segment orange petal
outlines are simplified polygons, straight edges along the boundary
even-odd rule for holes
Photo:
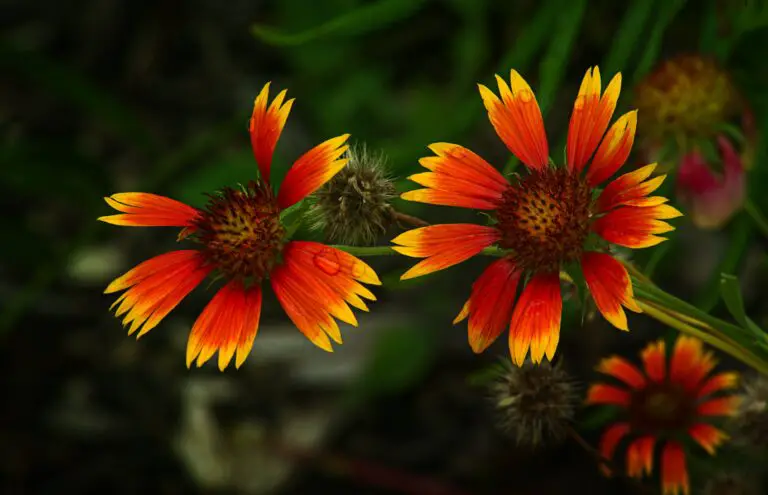
[[[469,316],[468,331],[469,344],[475,353],[480,353],[496,340],[499,335],[509,324],[514,304],[518,282],[521,274],[512,261],[505,259],[500,259],[491,264],[473,284],[471,294],[465,306]]]
[[[211,272],[212,267],[205,265],[197,250],[187,250],[185,251],[175,251],[155,257],[140,264],[122,276],[114,280],[106,289],[105,293],[126,290],[111,307],[117,306],[116,317],[124,314],[123,327],[130,323],[129,336],[141,328],[136,338],[140,337],[156,326],[174,308]]]
[[[237,351],[236,368],[240,367],[249,353],[257,332],[261,310],[262,296],[260,285],[246,289],[240,281],[231,281],[219,290],[206,306],[193,325],[187,344],[186,356],[187,368],[196,360],[199,368],[218,351],[218,367],[222,372],[227,367]]]
[[[638,369],[624,358],[617,356],[612,356],[601,361],[597,368],[599,372],[610,375],[636,389],[646,386],[646,379]]]
[[[539,169],[547,165],[549,157],[547,137],[544,129],[543,120],[536,98],[530,87],[516,71],[511,70],[511,87],[500,77],[496,76],[501,99],[483,85],[478,85],[484,105],[488,112],[489,118],[497,133],[509,150],[531,169]]]
[[[597,202],[597,211],[606,212],[616,207],[624,205],[631,206],[655,206],[664,202],[665,198],[647,198],[648,194],[656,190],[665,180],[666,175],[658,176],[646,181],[657,165],[653,163],[618,177],[607,185],[600,195]]]
[[[726,372],[714,375],[704,382],[698,391],[697,396],[699,398],[705,397],[719,391],[735,388],[739,382],[739,374],[735,372]]]
[[[629,424],[625,423],[616,423],[606,429],[601,438],[599,446],[599,451],[602,457],[609,460],[613,458],[615,450],[619,443],[630,431]],[[609,468],[603,464],[601,464],[601,469],[605,475],[611,475]]]
[[[455,206],[487,210],[496,208],[508,183],[501,174],[483,159],[471,151],[461,146],[447,143],[436,143],[429,147],[437,156],[422,158],[420,164],[431,171],[414,175],[408,179],[428,188],[404,193],[401,197],[407,200],[447,206]]]
[[[625,206],[613,210],[596,220],[592,226],[593,230],[607,241],[622,246],[632,248],[641,248],[653,246],[666,239],[655,235],[675,230],[672,226],[660,220],[674,218],[682,214],[670,205],[662,204],[657,206],[643,207]]]
[[[541,362],[545,354],[548,360],[552,360],[559,340],[559,336],[562,311],[562,301],[559,274],[537,274],[525,286],[515,307],[510,325],[509,346],[513,362],[522,367],[530,347],[532,361],[537,364]]]
[[[632,111],[619,118],[607,132],[594,157],[586,175],[589,185],[595,186],[601,183],[613,175],[626,161],[633,145],[637,121],[637,111]]]
[[[690,491],[684,451],[679,443],[672,441],[668,441],[663,450],[661,461],[662,472],[661,474],[663,495],[678,495],[681,493],[685,495],[689,495]]]
[[[569,126],[566,154],[568,167],[572,170],[581,171],[594,152],[600,140],[605,133],[616,106],[621,87],[621,74],[616,74],[607,87],[601,99],[601,81],[598,66],[586,72],[573,108]]]
[[[727,416],[731,417],[737,415],[741,401],[741,397],[735,396],[728,396],[711,399],[700,404],[697,408],[697,414],[704,416]]]
[[[347,150],[349,146],[345,144],[350,134],[345,134],[338,137],[330,139],[308,151],[298,159],[288,171],[278,193],[278,203],[281,208],[285,209],[300,201],[323,185],[336,175],[348,163],[348,158],[340,158]]]
[[[725,433],[709,424],[703,423],[697,423],[690,427],[688,431],[689,435],[711,455],[714,455],[716,448],[729,438]]]
[[[603,253],[587,252],[583,254],[581,262],[584,275],[588,288],[599,311],[611,324],[622,330],[628,330],[626,315],[621,305],[637,312],[641,311],[634,299],[631,280],[627,271],[623,264],[610,255]]]
[[[422,276],[437,271],[450,267],[474,256],[500,239],[500,233],[496,228],[471,224],[443,224],[424,227],[410,230],[396,237],[392,242],[399,245],[391,248],[399,253],[407,256],[427,259],[418,263],[401,276],[401,280]]]
[[[182,227],[193,228],[193,222],[199,213],[197,209],[175,200],[162,196],[149,193],[137,193],[117,193],[103,199],[114,209],[123,213],[121,214],[99,217],[98,220],[114,225],[125,226],[135,226],[139,227],[154,226]]]
[[[641,353],[641,358],[643,362],[645,373],[648,378],[655,382],[660,382],[666,379],[666,346],[663,340],[658,341],[648,344]]]
[[[286,94],[286,90],[281,91],[268,107],[267,106],[270,83],[267,82],[255,100],[252,116],[249,122],[249,130],[253,153],[264,181],[269,183],[271,163],[275,147],[291,109],[294,99],[283,103]]]
[[[586,404],[593,405],[601,404],[606,405],[612,405],[625,406],[629,405],[630,395],[629,391],[615,386],[600,383],[591,385],[587,393]]]
[[[716,364],[716,360],[711,352],[705,352],[701,341],[692,337],[681,335],[677,339],[672,355],[670,365],[670,380],[685,387],[686,390],[693,393],[698,389],[701,382],[714,368]]]
[[[640,478],[643,474],[650,475],[653,467],[653,451],[655,443],[655,439],[650,436],[643,436],[633,441],[629,446],[627,450],[627,474],[629,477]]]

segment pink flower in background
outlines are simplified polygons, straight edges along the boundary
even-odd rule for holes
[[[745,197],[745,172],[742,159],[727,138],[721,135],[717,139],[723,171],[716,171],[713,167],[697,149],[683,156],[677,176],[677,192],[678,196],[687,209],[687,215],[695,225],[701,228],[718,228],[724,224],[742,207]]]

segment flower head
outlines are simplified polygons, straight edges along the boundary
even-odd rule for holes
[[[545,442],[562,440],[566,436],[567,428],[574,419],[577,398],[574,383],[568,374],[558,365],[543,363],[537,366],[528,361],[521,367],[506,365],[492,386],[493,400],[501,421],[501,426],[514,437],[519,444],[527,444],[535,447]]]
[[[733,422],[734,438],[739,444],[752,446],[762,449],[768,448],[768,378],[757,376],[745,383],[743,401]]]
[[[384,166],[384,154],[372,155],[364,146],[353,147],[347,152],[349,161],[346,167],[312,195],[311,199],[312,203],[308,212],[313,228],[323,232],[330,241],[356,245],[372,245],[390,226],[394,217],[390,202],[395,196],[395,187]]]
[[[597,370],[615,380],[616,384],[600,383],[592,385],[587,392],[587,404],[619,406],[623,418],[604,431],[600,444],[600,453],[607,458],[612,458],[619,443],[627,437],[631,438],[627,450],[627,474],[635,478],[652,472],[654,449],[657,443],[661,446],[661,470],[662,490],[664,494],[689,493],[689,482],[684,448],[679,438],[686,436],[692,439],[710,454],[714,454],[717,447],[729,437],[711,423],[714,417],[733,416],[737,412],[740,398],[734,395],[721,395],[722,391],[735,388],[739,379],[736,373],[711,374],[717,362],[712,353],[704,350],[700,340],[685,336],[679,336],[668,361],[664,341],[653,342],[641,352],[643,371],[623,358],[615,356],[604,359],[598,366]]]
[[[701,228],[718,228],[727,222],[742,206],[745,200],[746,178],[741,159],[728,139],[722,135],[717,138],[720,155],[720,171],[713,170],[716,165],[709,162],[699,150],[693,150],[683,157],[677,176],[677,195],[687,207],[688,216],[694,224]]]
[[[425,258],[401,276],[406,279],[441,270],[461,262],[496,244],[507,252],[505,256],[491,264],[472,286],[471,295],[455,322],[469,318],[469,343],[476,353],[484,350],[509,326],[509,345],[513,362],[521,366],[530,350],[533,363],[540,363],[544,356],[551,360],[558,346],[562,306],[559,270],[570,264],[579,264],[598,310],[615,326],[626,331],[627,321],[623,307],[637,312],[628,271],[609,252],[610,243],[631,248],[652,247],[665,239],[657,235],[674,229],[663,220],[681,215],[661,197],[648,195],[661,185],[664,177],[649,179],[655,163],[623,175],[597,189],[623,166],[633,145],[637,117],[634,110],[622,116],[608,128],[619,94],[622,76],[616,75],[603,92],[598,68],[587,71],[574,106],[569,128],[564,166],[552,165],[540,110],[532,90],[516,71],[511,71],[511,86],[497,75],[500,98],[482,84],[479,89],[491,122],[502,141],[526,166],[526,173],[510,182],[477,154],[459,145],[439,143],[429,147],[436,154],[419,162],[430,171],[409,177],[424,188],[402,194],[406,200],[490,211],[496,222],[488,226],[469,224],[436,225],[407,231],[393,240],[395,250],[407,256]],[[517,298],[518,286],[523,289]]]
[[[145,261],[112,282],[105,293],[124,291],[113,305],[131,334],[137,332],[137,338],[151,330],[198,285],[211,273],[226,280],[193,325],[187,347],[187,367],[196,359],[199,367],[218,351],[218,368],[225,369],[234,357],[238,369],[249,354],[258,329],[262,302],[262,286],[268,279],[277,298],[291,320],[314,344],[332,352],[330,339],[341,344],[340,330],[334,318],[353,325],[358,324],[350,306],[368,310],[362,299],[376,300],[373,294],[360,283],[379,284],[379,279],[368,265],[347,253],[319,243],[288,240],[281,219],[281,212],[300,201],[327,182],[344,167],[347,135],[336,137],[316,146],[295,161],[275,196],[269,179],[273,152],[294,100],[284,101],[286,91],[280,92],[268,107],[268,83],[256,98],[249,128],[253,151],[261,176],[238,189],[228,188],[211,195],[206,208],[198,209],[169,198],[147,193],[118,193],[104,199],[121,214],[98,218],[107,223],[124,226],[157,226],[182,228],[178,239],[192,242],[192,249],[172,251]]]

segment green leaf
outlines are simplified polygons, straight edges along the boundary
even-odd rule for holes
[[[423,378],[431,366],[435,353],[435,333],[422,328],[397,327],[381,331],[374,346],[372,354],[358,380],[351,388],[350,400],[355,401],[367,400],[374,397],[392,394],[408,388]]]
[[[655,22],[652,30],[645,44],[645,48],[640,61],[636,67],[632,80],[636,83],[644,76],[648,73],[655,63],[659,55],[663,36],[667,29],[684,5],[686,0],[668,0],[660,5],[655,13]]]
[[[298,33],[284,33],[279,30],[257,24],[251,27],[252,34],[266,43],[278,46],[296,46],[334,36],[353,36],[362,34],[390,24],[408,16],[419,9],[427,0],[381,0],[375,3],[366,5],[332,19],[320,25]]]
[[[605,74],[613,74],[624,70],[629,59],[636,47],[640,45],[639,41],[645,27],[656,2],[653,0],[633,0],[627,9],[619,27],[616,32],[610,49],[603,63]]]
[[[617,416],[619,411],[618,407],[606,406],[599,406],[595,407],[592,407],[586,410],[577,422],[577,430],[594,430],[600,428],[609,423],[613,422]]]
[[[717,304],[720,298],[720,275],[723,273],[732,273],[736,271],[744,256],[750,240],[753,235],[753,225],[750,219],[745,215],[740,215],[735,219],[735,224],[730,230],[730,235],[728,236],[729,244],[717,268],[712,274],[709,281],[696,300],[696,305],[703,311],[708,312],[712,310]]]
[[[563,78],[570,58],[572,49],[580,28],[587,4],[586,0],[573,0],[566,4],[561,3],[562,11],[559,15],[556,26],[550,31],[551,39],[550,44],[540,65],[540,82],[537,97],[543,115],[546,115],[549,108],[554,101],[555,96]]]
[[[502,58],[497,70],[502,73],[506,73],[512,68],[519,70],[524,70],[530,65],[536,55],[544,45],[546,41],[550,39],[552,31],[552,24],[561,15],[563,2],[559,0],[550,0],[540,7],[534,17],[526,23],[514,43],[511,44],[510,48]]]
[[[720,280],[720,291],[723,300],[729,312],[742,327],[762,339],[766,337],[765,332],[752,320],[747,315],[744,308],[744,304],[738,278],[732,275],[723,273]]]

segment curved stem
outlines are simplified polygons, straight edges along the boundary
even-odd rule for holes
[[[762,233],[764,235],[768,238],[768,220],[752,201],[750,198],[747,198],[743,206],[744,210],[750,217]]]
[[[409,225],[420,228],[421,227],[425,227],[430,225],[429,223],[417,217],[400,212],[396,210],[392,210],[392,214],[396,222]]]

